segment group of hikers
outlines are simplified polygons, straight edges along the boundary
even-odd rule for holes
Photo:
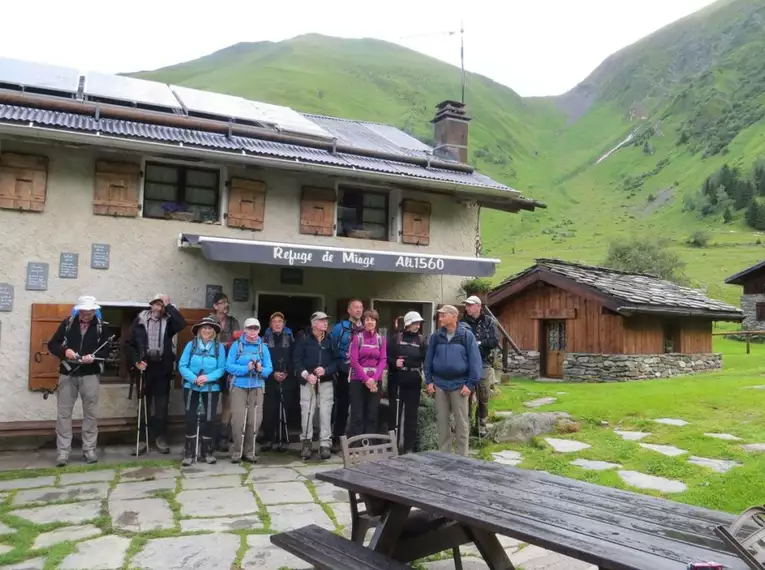
[[[193,339],[175,353],[174,338],[188,324],[166,294],[156,294],[131,325],[124,352],[138,388],[138,400],[145,410],[137,431],[148,435],[136,447],[136,454],[148,452],[150,440],[160,453],[170,453],[167,437],[170,391],[176,367],[183,380],[185,415],[185,446],[182,463],[186,467],[198,460],[215,464],[215,451],[228,451],[232,462],[257,462],[260,451],[281,450],[289,441],[285,410],[298,397],[301,414],[301,459],[308,460],[314,455],[314,427],[318,416],[318,456],[324,461],[340,450],[340,438],[378,432],[383,376],[387,369],[388,423],[399,435],[399,453],[410,453],[418,447],[418,413],[423,384],[435,400],[439,449],[452,453],[451,415],[454,419],[456,454],[468,455],[472,396],[476,396],[478,430],[485,431],[490,391],[494,378],[491,352],[500,345],[495,321],[483,312],[480,298],[471,295],[465,301],[465,316],[460,321],[458,308],[447,304],[437,310],[438,327],[428,340],[423,333],[424,318],[414,310],[398,318],[393,334],[387,337],[379,331],[379,314],[356,299],[349,301],[346,318],[329,327],[330,316],[319,310],[310,316],[310,330],[296,340],[281,311],[273,313],[264,332],[257,317],[246,318],[242,325],[229,312],[229,299],[223,292],[213,299],[213,312],[191,326]],[[57,466],[67,466],[72,444],[72,410],[79,394],[83,410],[82,435],[83,457],[88,464],[98,461],[96,450],[98,432],[97,411],[100,377],[110,343],[96,298],[83,295],[49,342],[49,352],[61,359],[57,390]]]

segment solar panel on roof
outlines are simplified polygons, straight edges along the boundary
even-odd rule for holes
[[[189,112],[224,117],[228,119],[240,119],[259,123],[266,122],[262,114],[246,100],[240,97],[173,85],[169,87],[180,100]]]
[[[405,132],[393,126],[369,123],[363,123],[366,128],[383,137],[398,147],[406,148],[417,151],[432,152],[432,148]]]
[[[134,103],[175,109],[179,109],[182,107],[167,84],[135,78],[106,74],[98,72],[87,72],[84,90],[86,96],[107,98]]]
[[[328,139],[334,138],[330,132],[323,128],[315,122],[307,118],[301,114],[288,107],[253,101],[248,101],[249,104],[253,106],[271,123],[278,126],[280,130],[298,134],[305,134]]]
[[[7,58],[0,58],[0,82],[19,86],[25,88],[29,88],[58,91],[74,94],[78,91],[80,76],[79,69],[25,61]]]

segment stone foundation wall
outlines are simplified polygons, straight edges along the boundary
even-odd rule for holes
[[[565,356],[564,367],[564,381],[575,382],[596,382],[625,381],[652,378],[662,378],[720,369],[722,365],[722,353],[700,354],[681,354],[677,353],[644,355],[612,355],[577,353],[569,353]]]
[[[540,353],[536,351],[522,351],[521,355],[511,350],[508,355],[508,374],[511,376],[537,379],[540,375]]]
[[[761,330],[765,329],[765,322],[757,321],[756,314],[756,304],[759,303],[765,302],[765,295],[761,294],[750,294],[741,296],[740,304],[741,309],[744,314],[744,319],[741,325],[743,330]]]

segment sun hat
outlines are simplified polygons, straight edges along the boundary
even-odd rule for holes
[[[74,309],[77,311],[91,311],[99,310],[101,307],[97,304],[96,299],[94,296],[85,295],[78,298],[77,303]]]
[[[157,301],[159,301],[163,303],[164,306],[164,301],[163,297],[165,297],[166,296],[162,293],[156,293],[149,302],[150,305]]]
[[[482,305],[482,303],[481,299],[476,296],[470,296],[465,300],[464,304],[467,305]]]
[[[209,326],[213,328],[217,334],[221,332],[221,327],[219,323],[213,318],[209,317],[205,317],[197,323],[192,326],[192,335],[197,336],[199,329],[204,326]]]
[[[411,312],[406,313],[404,317],[404,326],[408,326],[414,323],[420,322],[424,322],[424,320],[418,312],[414,311],[409,311]]]
[[[259,319],[252,317],[246,319],[243,326],[246,330],[246,328],[254,327],[260,329],[261,325]]]

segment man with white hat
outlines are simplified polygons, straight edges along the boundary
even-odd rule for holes
[[[499,337],[497,328],[494,320],[482,311],[482,300],[476,296],[470,296],[465,301],[465,314],[462,320],[471,330],[475,336],[480,350],[483,370],[481,380],[476,389],[478,403],[476,412],[479,423],[478,429],[481,435],[486,435],[486,422],[488,415],[488,407],[491,387],[494,382],[494,372],[493,363],[491,359],[492,351],[499,346]]]
[[[126,344],[126,352],[128,361],[135,375],[143,374],[143,390],[146,395],[146,402],[151,418],[146,420],[152,433],[158,451],[166,455],[171,450],[166,440],[168,417],[169,396],[175,367],[176,356],[173,350],[173,337],[188,325],[184,318],[166,294],[158,293],[151,298],[148,309],[141,312],[132,324]],[[149,447],[142,441],[138,449],[139,454],[146,452]],[[139,403],[143,394],[138,394]]]
[[[62,467],[68,463],[72,440],[72,413],[78,394],[82,401],[83,418],[82,423],[82,448],[84,460],[89,464],[98,462],[96,450],[98,433],[97,410],[99,395],[100,378],[103,368],[102,364],[109,352],[108,335],[96,313],[100,308],[94,296],[80,296],[74,309],[75,314],[63,320],[48,344],[49,352],[61,359],[57,389],[57,415],[56,428],[58,453],[57,458],[57,466]]]
[[[311,315],[311,332],[298,340],[295,346],[294,357],[294,372],[300,379],[300,397],[302,428],[301,438],[303,443],[301,458],[309,460],[312,454],[313,424],[316,408],[318,403],[320,419],[320,458],[325,461],[331,457],[332,430],[332,409],[334,402],[334,389],[333,382],[338,366],[338,360],[328,330],[329,316],[320,310]]]

